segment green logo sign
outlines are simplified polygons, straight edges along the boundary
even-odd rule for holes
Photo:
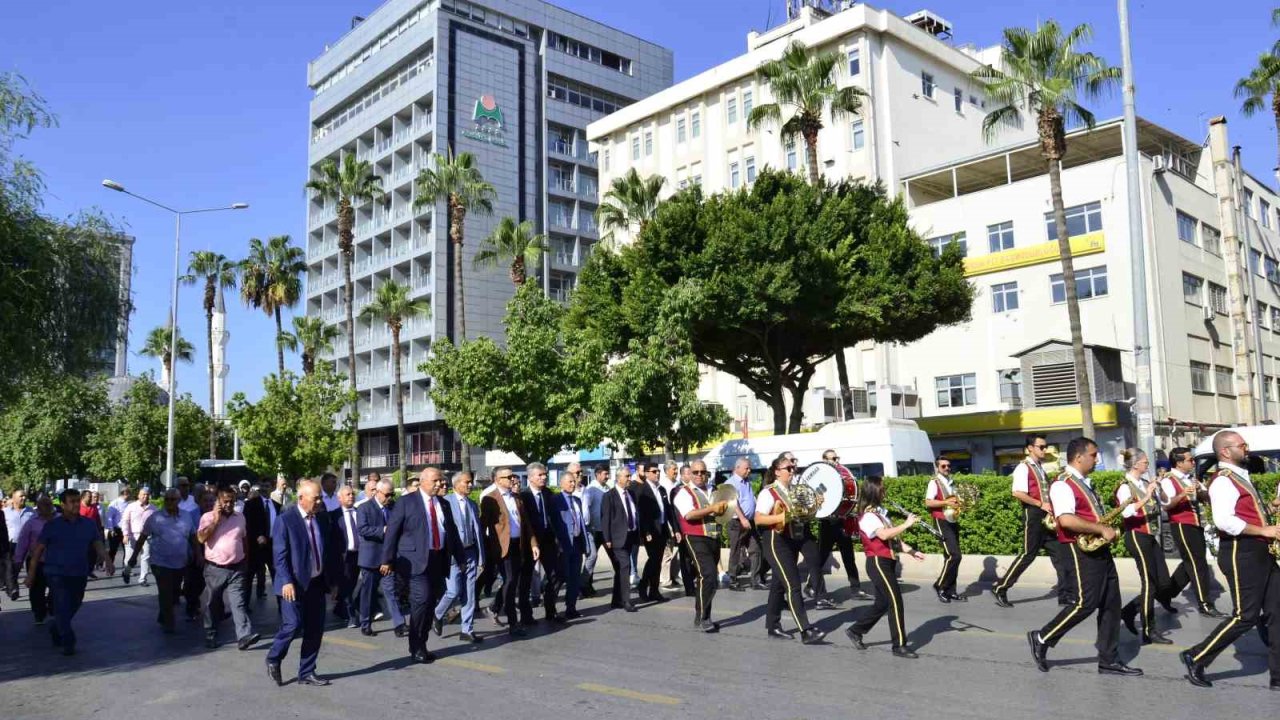
[[[505,122],[503,112],[492,94],[483,94],[476,100],[472,116],[474,127],[462,131],[461,136],[480,142],[504,148],[508,146],[505,136]]]
[[[492,95],[486,94],[480,97],[476,102],[473,113],[473,119],[478,125],[486,122],[494,124],[498,129],[502,129],[505,124],[502,111],[495,99]]]

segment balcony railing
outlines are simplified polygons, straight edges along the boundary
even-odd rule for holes
[[[336,252],[338,248],[336,239],[312,244],[309,255],[314,258],[325,257]]]
[[[549,143],[549,151],[559,154],[569,156],[576,156],[574,142],[565,140],[561,138],[553,138]]]
[[[564,177],[553,177],[549,181],[550,188],[552,189],[571,194],[575,193],[575,187],[574,183],[570,178]]]
[[[336,207],[332,207],[313,212],[309,216],[309,221],[311,225],[323,224],[336,219]]]

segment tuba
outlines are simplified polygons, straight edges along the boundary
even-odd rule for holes
[[[1081,534],[1076,537],[1075,543],[1077,548],[1085,552],[1093,552],[1106,546],[1110,542],[1102,535]],[[1098,521],[1099,524],[1119,529],[1123,523],[1123,510],[1132,501],[1132,497],[1128,502],[1113,509],[1104,514]]]

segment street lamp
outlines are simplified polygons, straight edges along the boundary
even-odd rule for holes
[[[250,206],[246,203],[236,203],[226,206],[188,210],[178,210],[127,190],[124,186],[110,179],[103,179],[102,184],[105,188],[126,194],[171,213],[175,216],[174,273],[172,287],[170,329],[170,366],[169,370],[167,439],[166,450],[166,487],[174,487],[174,465],[176,386],[177,359],[176,355],[178,335],[176,320],[180,274],[180,237],[182,216],[191,214],[246,209]]]

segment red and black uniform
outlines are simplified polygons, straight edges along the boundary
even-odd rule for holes
[[[998,581],[993,590],[1001,597],[1010,590],[1043,549],[1048,553],[1058,578],[1058,593],[1060,601],[1067,603],[1074,602],[1074,581],[1067,570],[1068,563],[1062,561],[1063,549],[1055,536],[1055,531],[1044,527],[1044,520],[1049,514],[1037,506],[1020,503],[1022,507],[1022,546],[1003,578]],[[1038,502],[1048,501],[1049,483],[1041,464],[1027,457],[1013,472],[1011,489],[1025,493]]]
[[[903,600],[896,574],[897,559],[893,541],[882,540],[875,534],[880,528],[888,529],[892,527],[882,509],[868,510],[859,517],[858,528],[866,558],[865,570],[875,590],[875,601],[851,627],[851,631],[861,636],[869,632],[882,617],[890,615],[890,631],[894,647],[905,647],[907,640]]]
[[[818,534],[816,544],[816,561],[810,564],[809,587],[817,598],[821,598],[827,596],[827,589],[825,583],[825,568],[834,548],[839,548],[842,564],[845,569],[851,592],[856,597],[861,592],[860,583],[853,546],[854,540],[859,535],[856,516],[840,518],[833,515],[817,520]],[[857,501],[855,491],[853,500]]]
[[[960,548],[959,527],[957,522],[946,520],[945,509],[931,509],[930,513],[940,534],[944,557],[944,561],[938,576],[932,586],[941,596],[957,596],[956,590],[958,571],[962,556]],[[955,494],[950,479],[936,474],[926,488],[926,499],[941,501]]]
[[[676,489],[673,494],[673,503],[679,529],[683,537],[683,544],[693,571],[695,606],[695,626],[710,619],[711,605],[719,582],[718,571],[719,546],[718,527],[711,515],[694,520],[685,519],[690,512],[706,508],[710,503],[704,492],[693,485],[685,485]]]
[[[1153,609],[1156,598],[1168,598],[1168,573],[1160,543],[1160,508],[1154,498],[1139,505],[1143,489],[1139,482],[1129,475],[1116,489],[1115,500],[1117,505],[1132,501],[1124,510],[1123,531],[1125,546],[1136,565],[1141,579],[1141,592],[1122,608],[1122,618],[1131,624],[1136,615],[1141,614],[1142,618],[1141,634],[1144,644],[1148,642],[1154,629]]]
[[[781,615],[784,602],[790,610],[798,629],[802,631],[810,628],[801,593],[801,580],[798,570],[798,558],[809,537],[807,521],[780,522],[770,526],[760,525],[762,549],[772,571],[765,619],[767,630],[780,629]],[[756,516],[777,514],[790,505],[788,491],[780,485],[775,483],[763,488],[757,497]]]
[[[1165,591],[1167,600],[1175,598],[1189,585],[1193,586],[1198,603],[1202,608],[1212,603],[1208,588],[1212,577],[1206,558],[1205,537],[1197,509],[1198,502],[1195,498],[1197,483],[1193,478],[1184,477],[1175,470],[1161,480],[1166,497],[1173,497],[1190,489],[1193,494],[1168,509],[1171,534],[1182,561],[1173,573]]]

